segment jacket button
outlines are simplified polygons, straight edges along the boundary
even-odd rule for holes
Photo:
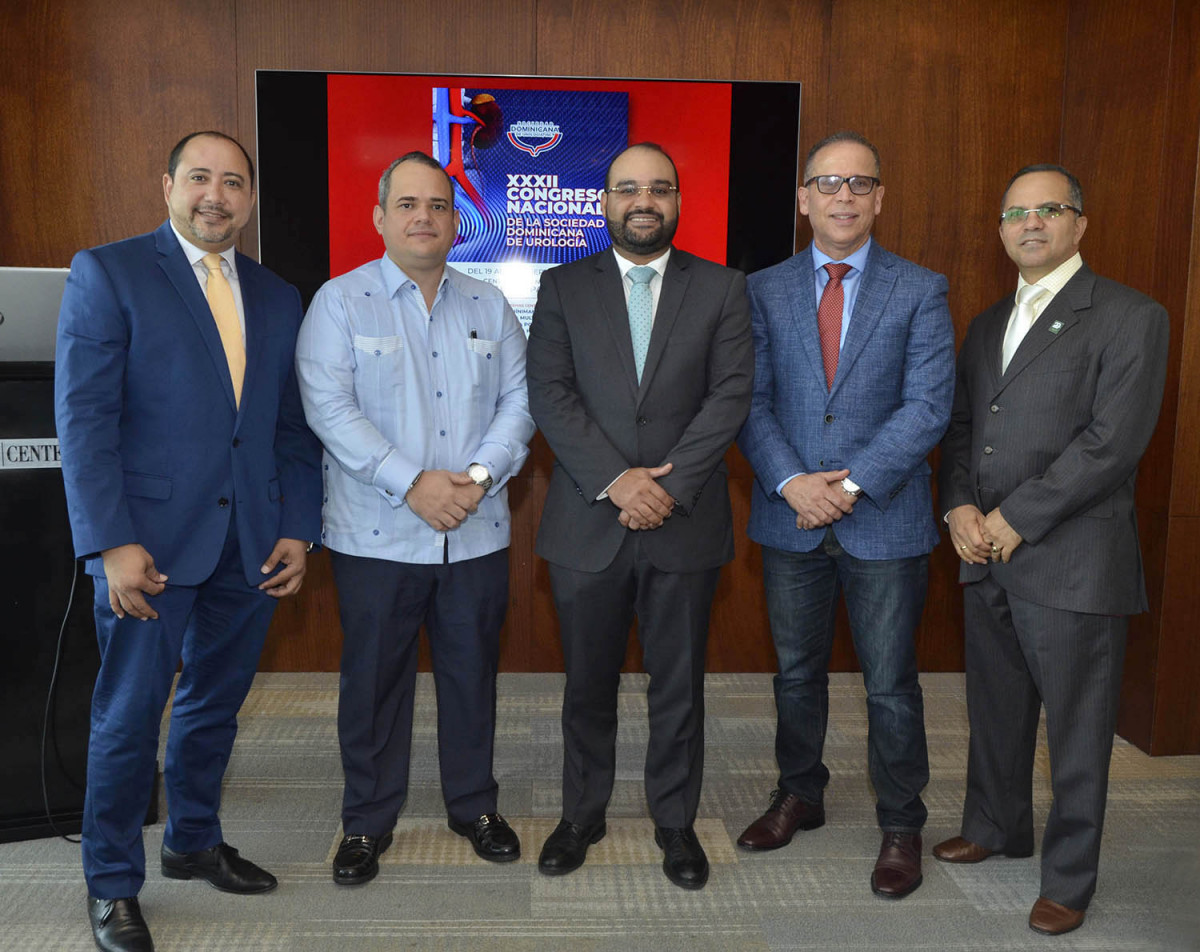
[[[235,437],[232,442],[233,448],[238,448],[241,444],[241,439]]]
[[[994,404],[990,406],[990,412],[994,414],[1000,412],[1000,407]]]
[[[637,418],[636,422],[638,426],[643,426],[647,425],[648,421],[646,417],[642,416],[642,417]]]
[[[834,421],[834,415],[830,414],[826,414],[824,417],[824,421],[827,425]]]
[[[986,455],[992,455],[994,451],[993,446],[985,446],[982,452]]]
[[[218,498],[218,506],[221,508],[226,508],[229,504],[229,500],[225,497]]]

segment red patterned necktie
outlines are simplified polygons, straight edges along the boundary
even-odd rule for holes
[[[831,388],[836,374],[839,355],[844,305],[844,292],[842,281],[847,272],[851,271],[851,265],[843,263],[829,263],[824,266],[829,275],[829,280],[825,287],[819,304],[817,317],[827,388]]]

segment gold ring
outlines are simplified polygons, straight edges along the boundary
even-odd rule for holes
[[[967,544],[963,544],[959,546],[963,551],[967,551],[969,549],[968,548]]]

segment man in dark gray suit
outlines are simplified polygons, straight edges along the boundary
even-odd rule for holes
[[[538,868],[547,875],[566,874],[583,864],[588,846],[606,835],[605,814],[614,783],[618,683],[631,623],[636,614],[644,664],[651,677],[648,695],[650,734],[645,770],[646,791],[667,878],[683,888],[700,889],[708,879],[708,862],[694,832],[703,763],[703,681],[709,614],[720,566],[733,558],[732,520],[723,459],[748,412],[754,364],[744,275],[671,247],[680,207],[677,168],[660,146],[643,142],[622,152],[609,167],[602,202],[614,248],[544,273],[532,322],[527,359],[530,411],[556,456],[535,550],[547,560],[561,631],[567,677],[563,709],[564,758],[562,820],[543,847]]]
[[[1147,610],[1135,512],[1135,472],[1158,419],[1166,368],[1169,318],[1160,304],[1129,288],[1097,276],[1083,262],[1077,250],[1087,224],[1079,182],[1059,165],[1023,167],[1009,182],[1000,219],[1000,238],[1020,272],[1015,295],[1007,296],[973,320],[960,353],[952,422],[942,445],[941,503],[961,565],[965,612],[967,700],[971,733],[962,834],[934,847],[934,856],[949,863],[973,863],[993,855],[1028,856],[1033,852],[1032,773],[1040,705],[1046,707],[1053,801],[1043,837],[1041,890],[1028,921],[1035,931],[1057,935],[1079,927],[1094,893],[1129,614]]]

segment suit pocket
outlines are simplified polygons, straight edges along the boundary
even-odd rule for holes
[[[1051,376],[1080,373],[1088,368],[1089,362],[1088,357],[1080,357],[1057,362],[1033,360],[1025,372],[1031,376]]]
[[[168,477],[129,472],[124,472],[124,491],[126,495],[161,500],[170,499],[172,492],[172,480]]]

